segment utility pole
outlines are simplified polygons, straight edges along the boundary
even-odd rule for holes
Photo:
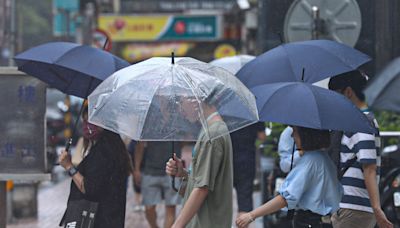
[[[92,44],[93,38],[94,25],[95,25],[94,21],[95,15],[95,7],[94,3],[90,2],[85,5],[84,16],[83,31],[83,44],[90,45]]]
[[[4,47],[3,46],[4,42],[5,44],[5,16],[1,16],[3,17],[0,17],[0,46]],[[6,15],[6,0],[0,0],[0,15]]]
[[[7,219],[7,202],[6,197],[7,199],[6,185],[6,181],[0,181],[0,226],[1,228],[6,227]]]
[[[15,4],[16,0],[11,0],[11,5],[10,24],[10,38],[9,43],[10,47],[9,62],[9,66],[13,66],[14,64],[13,59],[15,52],[15,32],[16,34],[15,27],[16,27],[15,24],[16,5]]]
[[[6,198],[7,198],[6,186],[6,182],[0,180],[0,227],[6,227],[7,219],[7,202]],[[6,39],[5,35],[6,31],[6,16],[7,0],[0,0],[0,15],[2,15],[0,18],[0,47],[2,47],[0,51],[3,52],[4,45],[6,44]],[[0,53],[2,56],[3,54],[4,53]],[[0,59],[3,58],[1,55]]]
[[[113,0],[113,11],[115,14],[119,14],[120,13],[121,5],[121,0]]]

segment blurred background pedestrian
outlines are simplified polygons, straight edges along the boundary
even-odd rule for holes
[[[181,203],[181,197],[173,189],[171,185],[171,179],[165,172],[165,164],[173,153],[180,157],[181,151],[180,143],[176,142],[160,141],[141,141],[137,143],[135,152],[134,177],[135,186],[140,187],[142,194],[142,203],[145,207],[146,218],[151,228],[155,228],[159,227],[157,223],[157,215],[156,206],[163,203],[165,206],[165,214],[164,227],[168,228],[171,227],[175,220],[176,210],[176,206]]]
[[[244,213],[251,211],[253,208],[253,197],[254,183],[256,172],[256,146],[255,144],[257,139],[262,142],[266,141],[265,126],[263,122],[259,122],[243,128],[230,134],[231,138],[233,151],[233,184],[236,191],[236,197],[238,208],[238,216]]]

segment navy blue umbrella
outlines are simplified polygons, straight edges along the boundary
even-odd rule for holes
[[[106,78],[118,70],[130,65],[129,63],[122,59],[117,57],[110,53],[90,46],[67,42],[52,42],[34,47],[14,57],[19,70],[37,78],[45,82],[51,86],[67,94],[85,98]]]
[[[368,103],[372,108],[392,111],[400,113],[400,91],[399,93],[400,85],[400,57],[398,57],[385,67],[383,71],[373,78],[372,82],[368,85],[365,91],[366,99]]]
[[[311,40],[309,41],[295,42],[281,45],[262,54],[242,67],[236,75],[248,88],[263,84],[279,82],[291,82],[302,81],[302,69],[306,68],[306,73],[304,76],[304,82],[313,83],[335,75],[351,71],[356,69],[361,65],[371,60],[370,57],[355,49],[343,44],[334,41],[324,40]]]
[[[52,42],[34,47],[14,57],[19,70],[37,78],[55,88],[67,94],[85,98],[105,79],[116,71],[130,65],[129,63],[124,60],[117,57],[110,53],[100,49],[85,45],[67,42]],[[72,143],[72,136],[66,144],[66,150],[68,151]],[[79,118],[77,118],[74,125],[72,135],[74,135]],[[83,101],[79,115],[83,112],[84,105]]]
[[[257,106],[259,113],[260,120],[275,122],[291,125],[317,129],[334,130],[354,132],[376,133],[376,129],[371,124],[365,115],[344,96],[335,92],[305,83],[301,82],[284,82],[276,83],[266,84],[250,88],[256,97]]]

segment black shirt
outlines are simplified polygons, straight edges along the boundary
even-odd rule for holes
[[[233,162],[247,161],[247,159],[252,158],[254,159],[255,155],[255,142],[257,137],[257,133],[265,130],[265,127],[263,122],[260,122],[256,123],[231,133],[231,138],[233,150]]]
[[[84,178],[84,182],[85,194],[80,191],[72,180],[71,184],[70,193],[68,201],[84,199],[92,201],[99,202],[98,208],[95,220],[95,228],[108,227],[123,228],[125,220],[126,192],[126,183],[127,173],[125,169],[124,170],[125,165],[119,162],[115,155],[115,143],[124,143],[122,142],[110,142],[103,134],[100,138],[91,148],[89,153],[82,161],[77,168]]]

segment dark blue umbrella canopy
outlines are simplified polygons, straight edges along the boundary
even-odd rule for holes
[[[372,108],[384,110],[393,111],[400,113],[400,61],[400,57],[392,61],[389,65],[385,67],[383,71],[377,75],[367,87],[365,91],[366,99],[368,103]]]
[[[117,57],[110,53],[90,46],[67,42],[52,42],[37,46],[15,56],[14,59],[16,62],[19,70],[37,78],[45,82],[51,86],[67,94],[85,98],[106,78],[118,70],[130,65],[129,63],[122,59]]]
[[[322,80],[326,78],[357,69],[361,65],[371,60],[370,57],[355,49],[343,44],[334,41],[324,40],[312,40],[308,41],[295,42],[282,45],[270,50],[259,56],[242,67],[240,71],[236,74],[241,81],[249,88],[264,84],[279,82],[297,82],[302,81],[302,69],[305,68],[304,82],[313,83]]]
[[[254,87],[251,90],[256,97],[257,106],[260,120],[274,122],[317,129],[336,130],[351,132],[355,132],[376,133],[376,129],[371,124],[365,115],[344,96],[335,92],[305,83],[301,82],[284,82],[282,83],[276,83],[266,84]]]

